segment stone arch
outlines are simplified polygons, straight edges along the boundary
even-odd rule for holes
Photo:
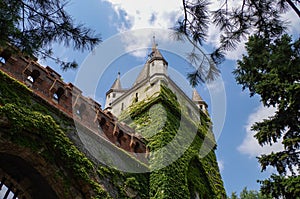
[[[17,156],[5,153],[0,153],[1,176],[1,180],[8,188],[6,195],[10,191],[12,195],[19,198],[38,199],[38,198],[53,199],[58,198],[57,194],[56,194],[52,188],[39,172],[38,172],[25,160]]]
[[[24,148],[9,142],[1,142],[0,153],[0,163],[1,167],[0,172],[0,180],[6,186],[10,187],[12,193],[17,194],[17,198],[35,199],[44,198],[64,198],[64,193],[63,186],[59,182],[54,176],[55,170],[52,166],[48,165],[42,157],[38,155],[33,153],[30,149]]]
[[[209,181],[208,177],[202,164],[198,158],[199,157],[193,157],[189,163],[188,169],[186,175],[187,175],[188,187],[190,195],[190,199],[201,199],[214,198],[214,193]]]

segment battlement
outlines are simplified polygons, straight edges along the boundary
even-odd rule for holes
[[[10,76],[23,83],[34,92],[33,93],[47,102],[47,103],[63,112],[64,114],[73,119],[77,123],[103,138],[109,141],[118,147],[129,152],[136,154],[137,158],[145,162],[147,157],[139,155],[141,153],[148,154],[148,149],[147,149],[143,138],[134,131],[134,130],[123,123],[118,122],[117,118],[113,114],[106,110],[102,110],[101,105],[93,99],[83,96],[81,90],[71,83],[65,83],[59,74],[49,66],[44,67],[37,62],[37,59],[30,58],[19,53],[10,53],[13,51],[9,48],[4,49],[0,47],[0,70],[1,70]]]

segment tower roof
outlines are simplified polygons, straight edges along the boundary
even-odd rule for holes
[[[145,64],[138,76],[134,83],[134,85],[135,85],[141,82],[148,77],[149,77],[150,67],[150,63],[155,60],[161,60],[167,64],[169,64],[168,63],[162,55],[158,48],[157,49],[157,45],[155,41],[155,36],[153,36],[152,50],[150,54],[149,55],[149,59]]]
[[[193,91],[192,100],[196,102],[204,102],[204,101],[199,94],[195,88]]]
[[[149,62],[152,62],[154,60],[163,60],[167,65],[167,61],[166,61],[157,47],[157,43],[155,41],[155,36],[153,36],[152,52],[149,55],[150,58]]]
[[[122,88],[120,78],[120,72],[118,72],[118,75],[116,79],[112,85],[110,89],[111,90],[121,90]]]

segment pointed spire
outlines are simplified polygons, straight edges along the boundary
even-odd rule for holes
[[[120,72],[118,72],[118,75],[116,79],[111,87],[111,89],[116,90],[121,90],[122,89],[121,85],[120,76]]]
[[[199,94],[195,88],[193,91],[192,100],[196,102],[204,102],[204,101]]]
[[[155,36],[153,36],[152,49],[152,51],[150,55],[150,59],[152,60],[156,59],[157,61],[157,59],[162,60],[167,63],[166,61],[159,50],[158,49],[157,47],[158,45],[155,40]]]

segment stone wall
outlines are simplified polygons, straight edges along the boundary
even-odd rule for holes
[[[63,112],[67,117],[72,118],[75,122],[75,124],[86,127],[94,133],[109,141],[124,150],[135,153],[146,153],[146,147],[142,138],[130,128],[123,123],[118,122],[116,117],[110,112],[102,109],[100,104],[92,99],[82,95],[82,91],[71,83],[65,83],[60,75],[49,66],[45,67],[41,66],[37,61],[31,58],[24,56],[20,53],[10,53],[13,49],[0,49],[0,56],[1,60],[0,65],[0,70],[28,86],[35,94],[47,102],[47,103]],[[147,158],[142,156],[137,156],[143,161],[147,161]]]

